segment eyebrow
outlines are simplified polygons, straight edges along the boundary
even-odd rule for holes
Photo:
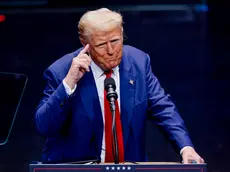
[[[101,42],[103,43],[99,43],[95,45],[96,47],[106,44],[106,42]]]
[[[109,40],[111,42],[121,39],[120,37],[115,37]],[[99,43],[95,45],[96,47],[106,44],[108,42],[103,42]]]

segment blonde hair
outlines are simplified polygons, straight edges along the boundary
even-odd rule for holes
[[[81,18],[78,25],[79,38],[85,40],[87,36],[91,35],[96,31],[109,31],[114,28],[119,27],[117,26],[121,27],[122,33],[123,31],[123,20],[121,14],[118,13],[110,10],[106,8],[99,8],[101,9],[86,12]]]

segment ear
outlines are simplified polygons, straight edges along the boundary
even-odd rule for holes
[[[85,40],[83,38],[79,37],[80,41],[83,46],[86,46],[87,44]]]

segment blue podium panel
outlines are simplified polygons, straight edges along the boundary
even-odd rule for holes
[[[81,164],[82,165],[76,164],[30,164],[30,172],[207,172],[206,169],[206,164],[182,164],[162,163],[152,163],[146,164],[148,163],[140,164],[142,163],[138,164],[93,164],[89,165]]]

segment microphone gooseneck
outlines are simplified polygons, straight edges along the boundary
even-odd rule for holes
[[[119,158],[118,143],[116,130],[116,126],[115,121],[116,121],[116,117],[115,113],[116,107],[115,103],[118,97],[116,90],[116,87],[115,82],[113,78],[106,78],[104,82],[104,86],[107,93],[106,96],[107,100],[109,101],[111,113],[112,113],[112,128],[113,142],[112,147],[113,151],[114,161],[115,164],[119,164]]]

